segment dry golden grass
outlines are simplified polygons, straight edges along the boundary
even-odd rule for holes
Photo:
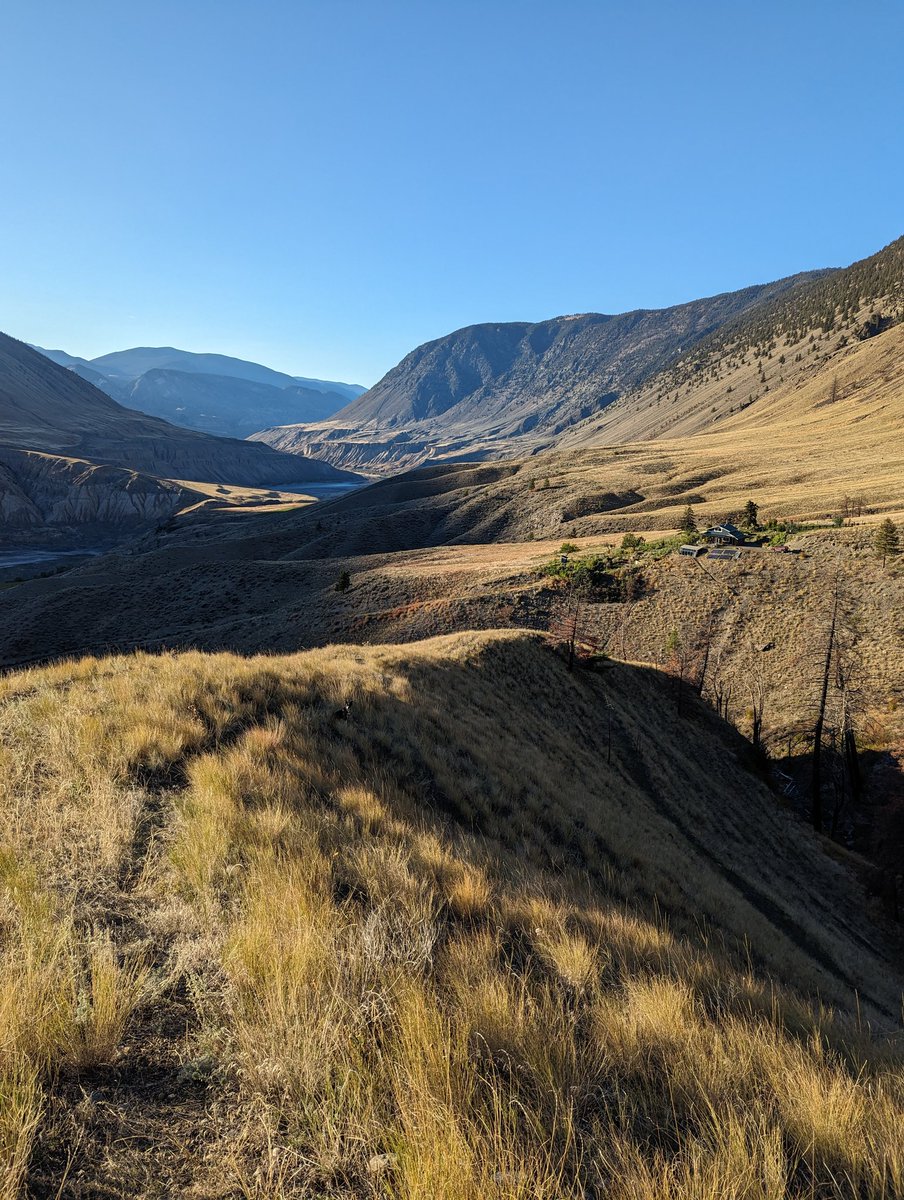
[[[901,982],[853,884],[732,757],[737,744],[701,710],[681,721],[655,674],[619,665],[601,677],[568,674],[539,638],[466,634],[409,647],[336,648],[277,659],[191,654],[83,660],[0,680],[3,949],[0,978],[0,1196],[60,1194],[517,1200],[889,1197],[904,1194],[904,1058],[884,1030],[898,1022]],[[596,754],[594,721],[607,699],[620,721],[611,767]],[[82,1094],[118,1113],[115,1137],[106,1127]],[[852,1021],[856,986],[870,1027]],[[698,763],[720,758],[717,778]]]

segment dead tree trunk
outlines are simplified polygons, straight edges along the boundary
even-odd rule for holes
[[[823,832],[822,782],[822,742],[831,673],[832,658],[834,650],[839,598],[836,584],[826,646],[820,695],[814,732],[811,787],[812,797],[812,822],[816,832]]]

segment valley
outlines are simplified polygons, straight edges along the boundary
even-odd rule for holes
[[[184,429],[122,407],[81,377],[23,344],[0,333],[0,547],[53,544],[68,546],[125,540],[141,531],[161,524],[205,499],[204,484],[217,485],[221,497],[236,485],[255,488],[274,480],[290,485],[355,481],[357,476],[299,456],[288,456],[241,440],[216,437]]]
[[[890,319],[859,338],[865,307],[892,311],[885,271],[901,259],[899,242],[870,267],[807,275],[669,311],[467,330],[418,351],[344,411],[362,417],[232,440],[187,431],[121,407],[73,371],[2,341],[0,612],[0,1018],[0,1180],[10,1196],[397,1197],[409,1200],[722,1200],[856,1200],[904,1195],[900,1034],[904,958],[904,556],[876,552],[880,523],[904,524],[904,323]],[[680,556],[679,545],[726,521],[748,525],[734,558]],[[820,299],[849,295],[829,332]]]

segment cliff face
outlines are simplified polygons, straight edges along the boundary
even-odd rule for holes
[[[0,545],[12,545],[26,538],[30,541],[82,540],[95,535],[110,536],[166,519],[197,496],[175,483],[125,469],[39,453],[19,451],[0,447]]]

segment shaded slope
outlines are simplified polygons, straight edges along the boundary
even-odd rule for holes
[[[734,735],[702,710],[681,721],[658,674],[620,665],[601,676],[570,674],[538,638],[467,634],[404,647],[330,649],[285,659],[187,655],[90,660],[0,680],[0,718],[5,754],[0,811],[16,814],[1,870],[12,900],[0,968],[7,1051],[24,1099],[6,1122],[25,1150],[9,1163],[5,1183],[53,1194],[65,1169],[78,1185],[59,1193],[240,1195],[249,1180],[277,1180],[280,1195],[340,1194],[362,1200],[378,1189],[420,1200],[573,1200],[742,1195],[744,1179],[768,1177],[775,1197],[896,1195],[902,1186],[900,1051],[805,1001],[817,995],[883,1027],[898,1022],[902,981],[897,950],[869,920],[858,888],[741,764]],[[600,752],[607,709],[613,713],[612,760]],[[100,1006],[100,979],[117,1006],[114,1022]]]
[[[171,478],[248,484],[301,482],[342,478],[325,464],[284,456],[263,447],[179,429],[166,422],[123,408],[78,375],[54,363],[22,343],[0,334],[0,445],[19,450],[35,450],[71,457],[83,457],[99,464],[118,466]]]
[[[154,368],[143,373],[130,385],[114,388],[118,398],[129,407],[164,419],[177,425],[224,437],[244,438],[268,426],[292,420],[316,421],[328,418],[347,402],[347,398],[336,392],[317,390],[294,383],[278,387],[269,384],[222,375]],[[96,385],[103,387],[102,379]]]

